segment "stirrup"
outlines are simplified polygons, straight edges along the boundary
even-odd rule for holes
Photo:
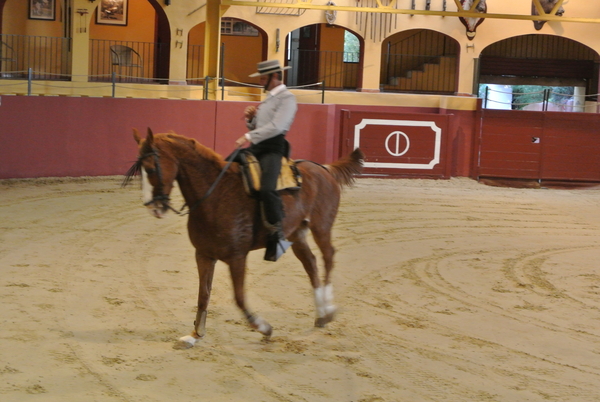
[[[293,243],[284,239],[277,238],[275,241],[269,239],[267,243],[266,251],[265,253],[264,260],[274,262],[278,260],[286,251]]]

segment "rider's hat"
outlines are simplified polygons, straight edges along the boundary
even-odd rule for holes
[[[266,61],[262,61],[257,64],[257,68],[258,72],[249,75],[249,77],[254,77],[271,74],[271,73],[280,72],[292,68],[289,66],[281,67],[279,60],[268,60]]]

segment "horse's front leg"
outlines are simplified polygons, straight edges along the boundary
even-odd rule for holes
[[[196,251],[196,258],[197,266],[199,277],[199,288],[198,297],[196,318],[194,322],[194,329],[191,334],[183,337],[175,344],[174,348],[179,349],[187,349],[193,347],[197,341],[205,335],[205,326],[207,313],[207,309],[209,302],[216,260],[202,256]]]
[[[228,262],[234,290],[234,294],[236,303],[245,316],[250,326],[267,337],[270,337],[272,333],[272,327],[266,320],[250,312],[247,307],[245,301],[245,293],[244,289],[246,265],[246,257],[245,257],[232,260]]]

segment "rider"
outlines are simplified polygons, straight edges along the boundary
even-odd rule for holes
[[[282,82],[283,71],[291,67],[281,67],[278,59],[259,62],[257,66],[258,71],[249,77],[260,77],[260,84],[268,93],[266,98],[257,108],[252,106],[246,108],[244,114],[249,131],[236,141],[237,148],[250,143],[249,151],[258,159],[261,169],[261,181],[260,198],[264,223],[269,232],[264,260],[276,261],[292,243],[285,240],[282,224],[284,213],[281,199],[276,189],[277,181],[281,167],[282,156],[288,156],[289,150],[289,142],[284,138],[294,119],[297,109],[295,97]]]

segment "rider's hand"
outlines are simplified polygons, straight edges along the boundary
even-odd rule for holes
[[[248,121],[252,120],[255,116],[256,114],[257,108],[253,106],[247,106],[244,112],[244,116]]]
[[[245,135],[243,135],[243,136],[237,139],[235,143],[236,147],[237,148],[241,147],[247,144],[249,141]]]

